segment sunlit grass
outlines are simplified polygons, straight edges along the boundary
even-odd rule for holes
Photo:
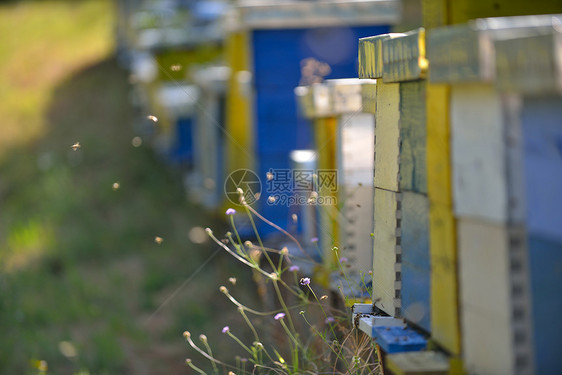
[[[59,81],[82,67],[109,55],[112,48],[112,33],[113,13],[112,2],[108,0],[91,0],[87,1],[23,1],[0,5],[0,71],[3,75],[0,84],[0,159],[13,145],[31,143],[45,133],[44,113],[51,97],[53,86]]]

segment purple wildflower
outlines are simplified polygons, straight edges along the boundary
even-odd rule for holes
[[[348,262],[348,258],[347,257],[343,257],[339,259],[340,263],[344,263]]]
[[[307,278],[301,278],[300,283],[302,285],[309,285],[311,281],[310,278],[306,277]]]
[[[285,317],[285,313],[281,312],[277,314],[274,317],[275,320],[279,320]]]
[[[289,270],[291,272],[298,272],[300,270],[299,266],[295,265],[294,265],[290,267]]]
[[[313,243],[317,243],[319,241],[318,237],[314,237],[309,240]]]
[[[225,213],[227,215],[234,215],[236,212],[236,210],[232,208],[228,208]]]
[[[224,326],[226,327],[223,327],[222,331],[223,335],[224,333],[228,333],[230,329],[229,330],[229,326]]]
[[[335,322],[335,318],[331,316],[330,316],[326,318],[325,321],[326,324],[330,324]]]

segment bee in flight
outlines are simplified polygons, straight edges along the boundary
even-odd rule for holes
[[[72,151],[74,151],[78,150],[81,146],[79,142],[77,142],[75,143],[70,147],[74,150]]]

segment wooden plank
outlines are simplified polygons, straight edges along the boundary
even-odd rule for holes
[[[407,190],[427,194],[426,153],[426,94],[426,85],[425,81],[413,81],[411,82],[405,82],[400,84],[400,166],[400,190]]]
[[[434,351],[421,351],[417,352],[410,352],[386,355],[386,367],[395,375],[445,375],[449,374],[450,367],[448,358],[443,353]]]
[[[429,332],[431,331],[430,310],[430,280],[431,276],[430,267],[429,240],[429,205],[427,196],[412,192],[403,192],[401,202],[401,235],[402,259],[401,276],[402,286],[401,291],[403,316],[408,321]]]
[[[426,90],[426,94],[427,100],[426,105],[427,145],[426,149],[427,167],[427,188],[430,201],[450,206],[452,206],[451,183],[450,142],[449,103],[450,93],[450,87],[446,85],[428,84]]]
[[[463,343],[463,355],[466,368],[469,373],[488,374],[514,374],[514,353],[512,341],[512,328],[511,319],[512,313],[510,297],[510,273],[507,227],[481,221],[465,219],[458,219],[457,225],[458,231],[459,251],[461,315],[462,319]]]
[[[396,353],[418,351],[425,349],[427,342],[425,338],[419,333],[411,328],[391,326],[387,327],[375,327],[373,329],[373,337],[377,343],[385,353]]]
[[[460,327],[458,279],[457,251],[456,242],[456,227],[451,206],[435,203],[430,203],[429,215],[431,274],[431,316],[432,338],[452,354],[459,355],[461,347],[460,340]]]
[[[406,35],[401,33],[387,33],[389,34],[384,34],[362,38],[359,39],[358,66],[358,78],[383,78],[383,61],[382,42],[386,39],[400,37]]]
[[[463,23],[473,19],[487,17],[498,17],[528,15],[535,15],[557,13],[562,13],[562,5],[558,1],[539,0],[532,2],[524,0],[496,0],[492,2],[485,0],[449,0],[449,15],[451,24]]]
[[[340,187],[338,193],[339,203],[341,210],[339,225],[339,234],[341,255],[349,259],[347,263],[349,276],[358,281],[362,280],[370,280],[369,272],[372,266],[372,255],[373,241],[370,235],[375,227],[373,222],[374,188],[372,184],[374,169],[374,115],[367,113],[341,115],[338,120],[338,144],[337,161]]]
[[[399,256],[400,248],[398,245],[400,234],[400,230],[398,226],[400,193],[375,188],[374,233],[373,274],[373,301],[374,305],[393,317],[401,317],[400,300],[400,267]]]
[[[562,128],[560,120],[562,113],[562,96],[551,96],[540,98],[526,98],[523,103],[522,116],[523,137],[524,141],[525,185],[526,194],[528,231],[532,234],[536,234],[562,242],[562,200],[560,196],[562,189]]]
[[[562,242],[549,239],[540,236],[530,235],[529,240],[529,249],[531,272],[532,304],[535,351],[536,374],[557,374],[562,373],[562,347],[559,342],[562,335],[562,325],[559,321],[559,312],[562,308]]]
[[[400,99],[399,84],[395,83],[383,83],[379,81],[377,84],[377,106],[375,136],[375,168],[374,181],[375,187],[393,191],[398,191],[399,162],[400,142],[400,109],[399,103]]]
[[[491,85],[479,84],[453,86],[451,93],[451,140],[453,171],[454,211],[457,216],[479,218],[499,223],[504,223],[508,221],[508,205],[506,171],[506,145],[504,135],[504,123],[500,96]]]
[[[394,38],[387,38],[382,40],[383,80],[386,83],[416,80],[425,78],[428,65],[425,55],[425,28],[421,28],[408,32],[401,36]]]
[[[562,65],[558,57],[562,52],[562,33],[558,26],[562,21],[562,16],[553,15],[550,20],[555,26],[551,27],[546,33],[538,33],[539,35],[532,35],[510,39],[495,41],[497,86],[500,90],[521,92],[527,94],[538,94],[543,95],[547,94],[562,93]],[[538,30],[533,30],[533,34],[537,34]]]
[[[319,170],[336,170],[336,142],[337,120],[335,117],[327,117],[314,119],[315,149],[317,153],[318,167]],[[334,252],[330,249],[338,243],[337,232],[337,221],[338,213],[337,206],[327,205],[321,205],[319,208],[319,236],[321,248],[323,251],[323,259],[328,269],[334,264]],[[336,198],[336,192],[332,191],[328,188],[321,188],[318,192],[319,196]]]
[[[250,93],[246,90],[244,85],[245,79],[249,79],[247,72],[249,69],[249,35],[243,32],[229,34],[226,43],[226,51],[227,61],[232,70],[228,83],[228,89],[226,107],[226,121],[225,128],[229,136],[226,143],[227,155],[227,174],[241,168],[254,169],[253,150],[253,126],[251,112],[251,98]]]

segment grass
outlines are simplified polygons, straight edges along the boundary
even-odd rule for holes
[[[230,352],[229,344],[221,340],[220,328],[237,315],[216,289],[232,275],[239,280],[236,288],[246,291],[250,284],[246,271],[229,265],[227,255],[220,253],[187,285],[182,284],[217,248],[209,243],[197,244],[189,240],[188,231],[196,226],[221,228],[222,224],[202,215],[199,209],[187,203],[179,178],[162,165],[148,148],[132,146],[134,114],[129,106],[127,76],[111,58],[113,14],[112,2],[108,0],[9,2],[0,6],[0,97],[0,247],[0,373],[36,374],[39,359],[48,362],[48,374],[165,374],[185,372],[186,347],[181,334],[188,324],[194,334],[205,333],[218,351]],[[79,141],[82,147],[74,152],[70,146]],[[164,239],[160,246],[153,241],[157,235]],[[112,188],[114,182],[119,182],[119,189]]]

